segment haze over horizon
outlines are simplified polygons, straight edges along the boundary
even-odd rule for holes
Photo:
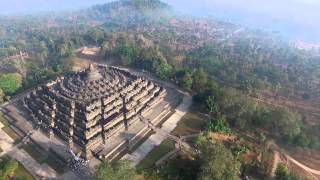
[[[272,31],[279,31],[283,35],[293,40],[301,40],[320,44],[320,24],[318,22],[320,18],[320,13],[317,12],[320,8],[320,0],[283,0],[281,1],[273,0],[266,1],[254,0],[181,0],[162,0],[171,5],[177,10],[184,13],[199,16],[208,16],[250,27],[265,29]],[[0,14],[5,15],[34,13],[38,12],[55,11],[73,10],[85,8],[97,4],[101,4],[113,1],[111,0],[93,0],[89,1],[85,0],[30,0],[26,1],[20,0],[2,0],[0,3]]]

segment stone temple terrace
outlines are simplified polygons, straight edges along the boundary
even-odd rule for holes
[[[39,127],[42,131],[49,139],[56,138],[63,142],[70,149],[79,154],[86,159],[90,159],[94,156],[101,158],[110,158],[122,150],[128,141],[135,142],[143,137],[146,133],[147,128],[143,125],[139,126],[139,117],[147,115],[155,106],[162,102],[167,93],[166,89],[151,81],[143,77],[133,74],[128,71],[114,67],[110,67],[102,65],[91,65],[88,69],[66,75],[39,87],[31,91],[23,100],[23,106],[31,117],[32,124]],[[162,110],[154,114],[161,114]],[[130,133],[123,135],[131,129]]]

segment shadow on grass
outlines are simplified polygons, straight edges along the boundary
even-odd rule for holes
[[[156,162],[160,159],[165,155],[171,151],[175,149],[175,142],[169,139],[165,139],[159,146],[157,146],[150,152],[148,154],[137,166],[137,170],[140,171],[144,169],[152,168]]]

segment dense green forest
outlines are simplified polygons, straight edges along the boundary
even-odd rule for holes
[[[308,51],[297,49],[276,35],[264,32],[243,28],[240,32],[238,26],[209,19],[203,19],[181,16],[174,13],[171,7],[157,0],[122,0],[71,13],[34,16],[0,17],[0,58],[3,69],[0,73],[0,90],[1,102],[9,100],[11,96],[16,94],[71,70],[75,60],[75,50],[84,46],[97,46],[101,48],[100,54],[106,62],[112,62],[118,65],[146,70],[153,73],[161,79],[171,81],[192,94],[194,102],[202,106],[209,115],[204,132],[219,132],[229,134],[239,131],[254,133],[262,139],[267,138],[275,139],[277,142],[312,149],[320,149],[320,123],[312,124],[306,123],[307,116],[291,108],[266,106],[257,102],[267,94],[271,94],[275,98],[283,97],[313,102],[319,102],[320,92],[320,57]],[[180,167],[183,172],[178,175],[171,171],[170,166],[178,166],[179,162],[174,162],[163,168],[160,174],[147,173],[143,176],[151,179],[168,178],[174,176],[185,176],[190,178],[207,179],[212,176],[216,179],[235,179],[240,168],[240,163],[234,152],[218,142],[212,142],[205,137],[200,137],[197,146],[203,154],[196,157],[197,161],[190,163],[190,167],[195,167],[198,173],[189,175],[187,167]],[[103,164],[96,174],[97,179],[102,179],[106,177],[116,179],[140,176],[125,163],[113,165]],[[21,51],[28,52],[30,58],[24,59],[5,60]],[[283,166],[278,166],[278,176],[294,176]],[[262,166],[255,164],[256,168]]]

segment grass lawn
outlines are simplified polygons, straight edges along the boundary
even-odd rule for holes
[[[207,118],[202,112],[201,114],[201,109],[195,105],[192,105],[189,111],[179,122],[177,126],[172,133],[175,135],[181,136],[199,133],[200,131],[204,130],[207,120]]]
[[[181,136],[199,133],[201,131],[204,129],[207,119],[207,117],[202,113],[201,112],[201,108],[200,108],[196,105],[192,105],[189,112],[184,116],[172,133],[172,134]],[[166,154],[171,151],[175,148],[174,145],[175,145],[174,141],[167,139],[166,140],[162,142],[159,146],[155,147],[138,165],[137,168],[138,170],[151,168],[155,163],[157,161],[161,158]]]
[[[30,180],[34,180],[35,178],[25,169],[23,165],[18,162],[18,166],[16,170],[14,171],[13,175],[14,176],[9,179],[17,179]],[[11,158],[9,156],[5,156],[0,158],[0,170],[3,170],[5,165],[6,165],[9,160],[11,160]],[[15,159],[14,161],[16,161]]]
[[[15,178],[13,179],[19,179],[28,180],[32,180],[36,179],[24,168],[24,166],[19,163],[19,167],[18,168],[15,172]]]
[[[170,140],[171,139],[166,139],[158,146],[153,149],[138,165],[137,168],[139,170],[150,168],[154,165],[156,161],[157,161],[161,158],[166,154],[175,149],[175,145],[174,141]]]

